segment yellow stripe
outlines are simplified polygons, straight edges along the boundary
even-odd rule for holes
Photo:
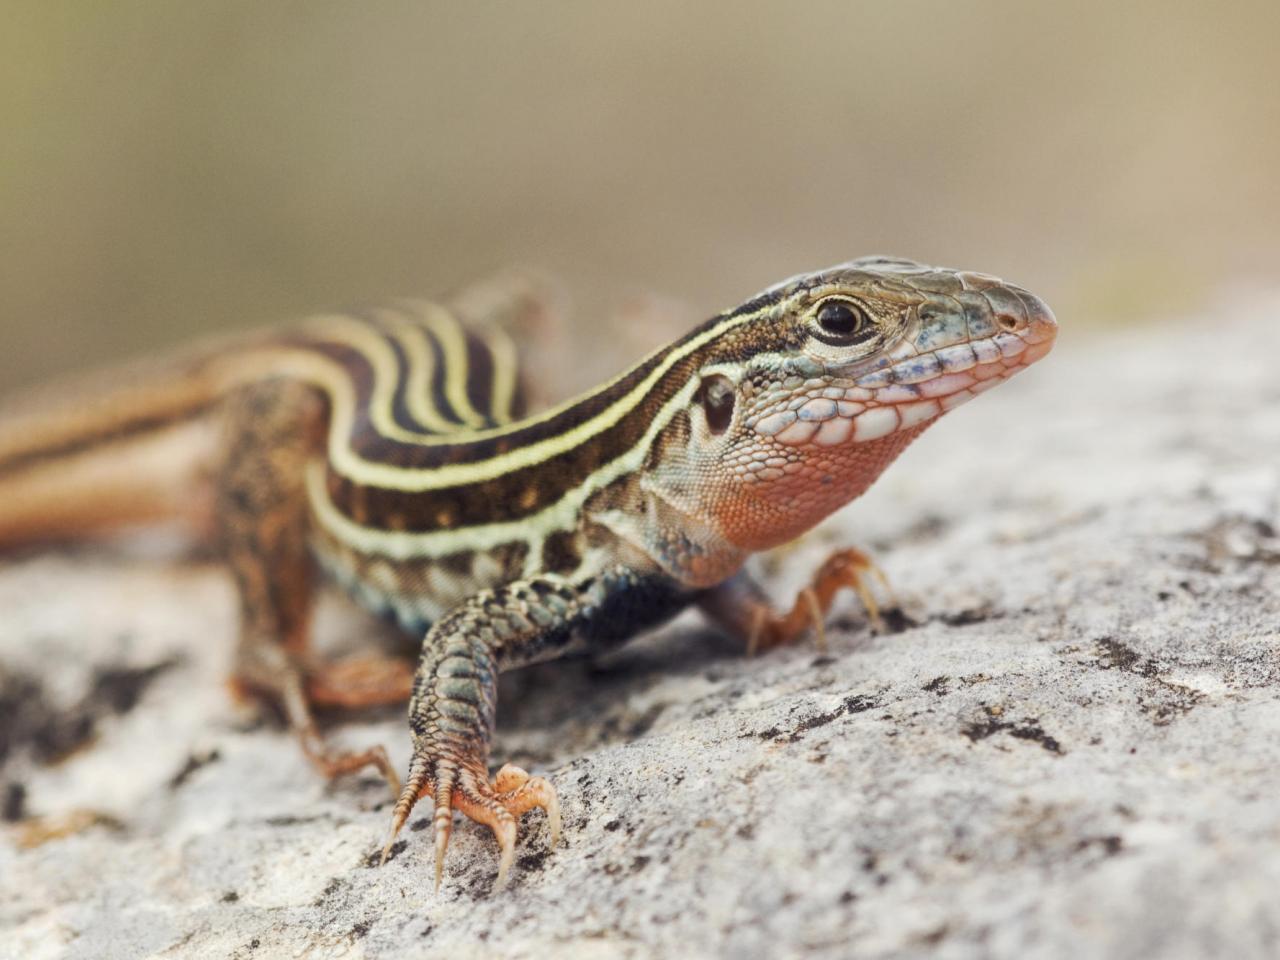
[[[329,394],[331,406],[329,454],[334,470],[358,484],[408,492],[419,492],[487,481],[513,470],[535,466],[608,430],[634,409],[673,366],[725,332],[752,320],[759,314],[746,314],[727,318],[674,349],[665,347],[639,363],[667,352],[648,376],[612,405],[561,434],[511,450],[505,454],[476,462],[445,465],[428,469],[411,469],[363,459],[351,447],[350,438],[355,419],[356,396],[348,375],[336,362],[299,348],[266,348],[255,352],[253,365],[242,357],[228,363],[227,380],[237,382],[274,373],[290,375],[317,384]],[[458,444],[458,436],[418,434],[400,428],[389,417],[395,359],[387,343],[371,331],[348,318],[336,317],[314,322],[335,337],[344,332],[350,335],[350,343],[365,343],[375,375],[369,414],[373,425],[388,438],[427,447]],[[623,372],[592,392],[559,405],[541,415],[499,427],[467,432],[466,441],[506,435],[555,417],[587,397],[608,389],[628,374]]]
[[[437,434],[408,429],[397,423],[393,415],[394,394],[399,375],[397,360],[391,347],[380,333],[363,321],[342,315],[316,317],[304,323],[300,329],[320,341],[337,344],[356,351],[365,357],[372,370],[372,383],[367,412],[371,422],[380,435],[397,441],[418,444]],[[449,421],[428,406],[422,406],[414,415],[422,414],[424,427],[438,432],[456,431],[459,425]],[[355,398],[348,376],[344,372],[345,390],[351,397],[352,425],[354,421]],[[341,365],[335,363],[335,369],[342,370]],[[419,382],[425,374],[418,373]],[[331,391],[326,379],[325,389]],[[411,377],[416,371],[411,366]]]
[[[426,333],[421,326],[395,313],[379,313],[379,318],[385,322],[401,346],[406,358],[408,373],[406,380],[405,399],[410,413],[418,423],[433,433],[452,433],[463,427],[462,423],[448,419],[433,403],[432,379],[435,372],[435,357]],[[416,434],[414,442],[419,442],[423,434]]]
[[[384,556],[398,560],[430,558],[466,550],[482,551],[517,540],[535,545],[552,532],[576,527],[583,504],[595,493],[625,474],[639,470],[654,439],[678,411],[689,405],[698,386],[697,379],[691,379],[663,407],[651,422],[643,438],[625,453],[592,474],[583,483],[567,492],[561,499],[535,514],[521,519],[448,530],[422,532],[388,531],[365,527],[348,518],[330,500],[325,479],[325,464],[318,460],[309,465],[306,479],[309,498],[315,515],[327,532],[336,539],[363,554]]]
[[[502,424],[509,423],[513,416],[513,407],[518,377],[518,357],[514,342],[505,331],[491,324],[487,324],[477,331],[489,352],[493,369],[491,388],[491,417],[495,423]]]
[[[220,382],[222,391],[269,377],[287,377],[316,386],[326,394],[330,404],[330,416],[328,446],[330,458],[336,461],[348,457],[367,465],[372,465],[354,455],[350,448],[350,439],[355,420],[356,397],[348,371],[337,361],[307,348],[278,345],[265,345],[246,356],[230,357],[211,365],[210,374]]]
[[[643,400],[662,377],[677,363],[726,331],[749,321],[754,314],[729,318],[688,341],[677,349],[670,349],[649,374],[626,395],[598,414],[559,435],[519,447],[505,454],[478,462],[446,465],[428,470],[411,470],[363,461],[357,466],[350,463],[334,463],[339,470],[357,482],[408,492],[416,492],[487,481],[514,470],[534,466],[583,443],[614,426]],[[468,439],[501,435],[544,420],[579,401],[571,401],[541,417],[502,428],[474,432]],[[449,438],[435,438],[427,443],[450,443]]]
[[[469,368],[468,353],[465,334],[461,326],[451,313],[438,305],[427,301],[405,301],[406,306],[414,312],[439,345],[443,356],[444,394],[455,414],[468,426],[479,428],[487,425],[487,420],[471,403],[467,391]]]

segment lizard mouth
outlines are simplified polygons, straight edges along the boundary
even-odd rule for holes
[[[1052,349],[1058,326],[1048,306],[1027,292],[1018,290],[1020,310],[995,313],[993,320],[994,333],[928,349],[919,348],[931,338],[919,333],[905,348],[906,356],[836,387],[838,380],[798,408],[771,412],[752,424],[756,432],[789,446],[833,446],[870,441],[925,424],[1006,380],[1046,355]]]

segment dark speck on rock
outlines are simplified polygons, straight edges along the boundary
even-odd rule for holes
[[[189,755],[185,763],[171,778],[169,782],[169,788],[174,791],[185,784],[195,772],[206,766],[219,760],[221,755],[217,748],[200,753],[193,753]]]
[[[1014,738],[1038,743],[1048,752],[1057,755],[1064,753],[1057,739],[1045,733],[1037,718],[1028,718],[1015,722],[1001,719],[999,714],[991,712],[995,708],[988,708],[988,717],[966,724],[961,729],[961,733],[972,742],[978,742],[1000,733],[1005,733]]]
[[[16,823],[22,819],[25,812],[26,788],[22,783],[12,782],[5,785],[2,801],[0,801],[0,820],[11,823]]]
[[[549,851],[545,847],[522,854],[516,862],[522,873],[535,873],[541,870],[546,864]]]
[[[398,840],[391,846],[387,860],[388,864],[407,848],[408,844],[407,840]],[[366,867],[372,868],[376,868],[380,865],[382,856],[382,849],[379,847],[367,856],[365,860]]]
[[[179,659],[171,658],[149,666],[140,668],[109,668],[98,671],[93,684],[94,697],[118,714],[129,712],[136,706],[143,692],[157,677],[178,665]]]
[[[918,626],[921,624],[899,607],[895,606],[882,611],[881,616],[885,635],[896,635]]]

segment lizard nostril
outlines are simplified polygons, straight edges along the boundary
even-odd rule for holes
[[[1005,313],[999,313],[995,318],[997,326],[1003,331],[1007,333],[1015,333],[1021,328],[1021,321],[1018,317]]]

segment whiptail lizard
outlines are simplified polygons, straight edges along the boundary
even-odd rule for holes
[[[239,589],[242,619],[235,676],[241,689],[279,701],[313,762],[331,776],[375,765],[396,788],[392,840],[422,796],[433,804],[437,885],[455,809],[492,829],[500,845],[499,887],[508,875],[520,814],[542,806],[554,841],[560,825],[552,784],[508,764],[491,781],[488,766],[499,670],[618,643],[694,604],[754,648],[791,642],[820,623],[836,591],[851,586],[867,598],[865,557],[850,549],[832,557],[786,615],[775,615],[741,568],[748,555],[789,541],[864,492],[892,460],[938,417],[1047,354],[1057,333],[1054,317],[1042,300],[992,277],[875,256],[788,280],[702,324],[593,391],[537,415],[523,416],[514,348],[494,318],[531,307],[527,295],[470,297],[471,310],[411,302],[315,320],[200,350],[114,382],[101,394],[55,390],[61,403],[17,404],[0,422],[0,546],[70,537],[178,513],[211,524]],[[419,666],[373,657],[323,663],[307,653],[314,558],[358,600],[424,638]],[[325,748],[312,719],[313,705],[365,705],[408,698],[413,753],[403,789],[382,748],[346,754]]]

